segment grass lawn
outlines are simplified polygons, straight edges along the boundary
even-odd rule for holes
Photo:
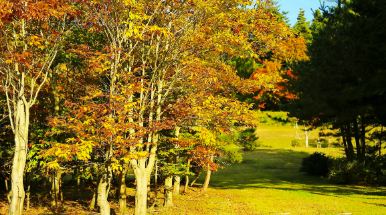
[[[292,148],[289,143],[294,137],[294,129],[290,127],[278,126],[276,127],[263,127],[258,130],[260,140],[265,147],[257,151],[245,153],[243,162],[222,169],[213,175],[211,183],[212,188],[207,193],[203,193],[197,189],[193,189],[187,194],[174,198],[175,207],[161,210],[160,214],[289,214],[356,214],[360,215],[365,214],[373,215],[378,214],[386,214],[386,188],[334,185],[329,183],[323,178],[307,176],[299,172],[301,159],[314,151],[321,151],[331,155],[337,156],[341,155],[341,149],[332,148],[326,149],[318,149]]]

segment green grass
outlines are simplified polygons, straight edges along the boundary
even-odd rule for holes
[[[213,175],[211,182],[212,187],[207,193],[203,193],[197,189],[193,189],[186,195],[175,197],[175,207],[161,210],[161,214],[270,214],[340,214],[344,213],[377,215],[378,214],[386,214],[386,187],[369,187],[336,185],[328,183],[326,179],[309,176],[299,172],[301,159],[315,151],[322,151],[328,154],[337,156],[341,155],[341,149],[319,149],[291,148],[290,142],[294,134],[291,127],[262,127],[258,131],[260,139],[265,147],[257,151],[244,153],[244,162],[221,169]]]
[[[260,125],[257,129],[256,134],[259,138],[259,142],[260,142],[263,148],[281,149],[285,149],[302,152],[312,153],[317,151],[322,152],[328,155],[336,157],[343,155],[343,148],[331,148],[333,147],[325,148],[305,148],[305,141],[304,132],[300,127],[297,131],[294,127],[289,125],[283,126]],[[298,137],[300,137],[300,140],[303,145],[299,147],[292,147],[290,142],[296,138],[296,133],[298,133]],[[309,139],[317,139],[319,130],[316,129],[309,132]]]

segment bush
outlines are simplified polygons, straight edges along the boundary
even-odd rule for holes
[[[253,151],[257,150],[260,146],[260,144],[258,141],[258,137],[256,137],[255,132],[256,131],[254,128],[250,128],[241,132],[239,135],[238,141],[244,149],[246,151]]]
[[[329,180],[334,183],[343,184],[356,184],[379,185],[386,185],[386,155],[381,156],[367,155],[365,161],[349,161],[346,159],[335,159],[332,163],[329,174]]]
[[[320,145],[320,147],[323,148],[328,148],[329,147],[329,143],[328,140],[324,139],[320,139],[320,143],[319,141]]]
[[[360,164],[356,161],[349,161],[344,158],[340,158],[342,159],[335,159],[330,169],[328,177],[331,182],[339,184],[348,184],[357,183],[360,181],[361,175],[361,169],[364,168],[360,166]]]
[[[256,141],[246,142],[244,145],[244,151],[256,151],[261,145],[259,141],[258,140],[254,140]]]
[[[311,155],[303,159],[302,162],[300,171],[305,172],[308,174],[318,176],[327,176],[329,172],[329,167],[331,162],[329,157],[322,153],[316,152]]]
[[[225,161],[229,163],[241,163],[243,159],[242,154],[240,148],[241,147],[234,144],[229,144],[231,145],[227,145],[222,148],[224,155],[225,153],[224,160]]]

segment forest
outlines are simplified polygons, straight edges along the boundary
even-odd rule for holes
[[[16,215],[27,214],[136,214],[269,214],[383,214],[386,209],[386,157],[385,150],[386,130],[386,4],[384,0],[334,0],[332,5],[321,2],[319,9],[313,11],[313,21],[307,21],[304,10],[300,10],[296,23],[292,26],[276,1],[266,0],[0,0],[0,214]]]

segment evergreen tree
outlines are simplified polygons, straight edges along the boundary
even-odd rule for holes
[[[366,150],[366,127],[370,125],[378,125],[385,122],[386,90],[384,84],[386,80],[385,58],[386,54],[385,44],[386,32],[384,28],[380,28],[385,21],[385,6],[381,0],[355,0],[337,7],[321,16],[316,12],[313,27],[313,41],[309,48],[310,60],[299,65],[296,71],[297,78],[290,83],[291,87],[297,94],[299,99],[293,103],[291,114],[312,122],[328,123],[340,129],[347,157],[351,159],[357,158],[363,161]],[[356,155],[351,139],[355,140]]]
[[[305,15],[305,11],[302,9],[300,9],[297,19],[297,21],[294,26],[293,28],[296,33],[300,36],[304,37],[306,40],[306,41],[310,42],[312,37],[311,34],[310,25],[308,21],[306,19]]]
[[[323,28],[323,23],[325,18],[323,16],[322,12],[318,9],[313,12],[313,19],[310,28],[310,32],[311,30],[312,35],[314,35]]]

